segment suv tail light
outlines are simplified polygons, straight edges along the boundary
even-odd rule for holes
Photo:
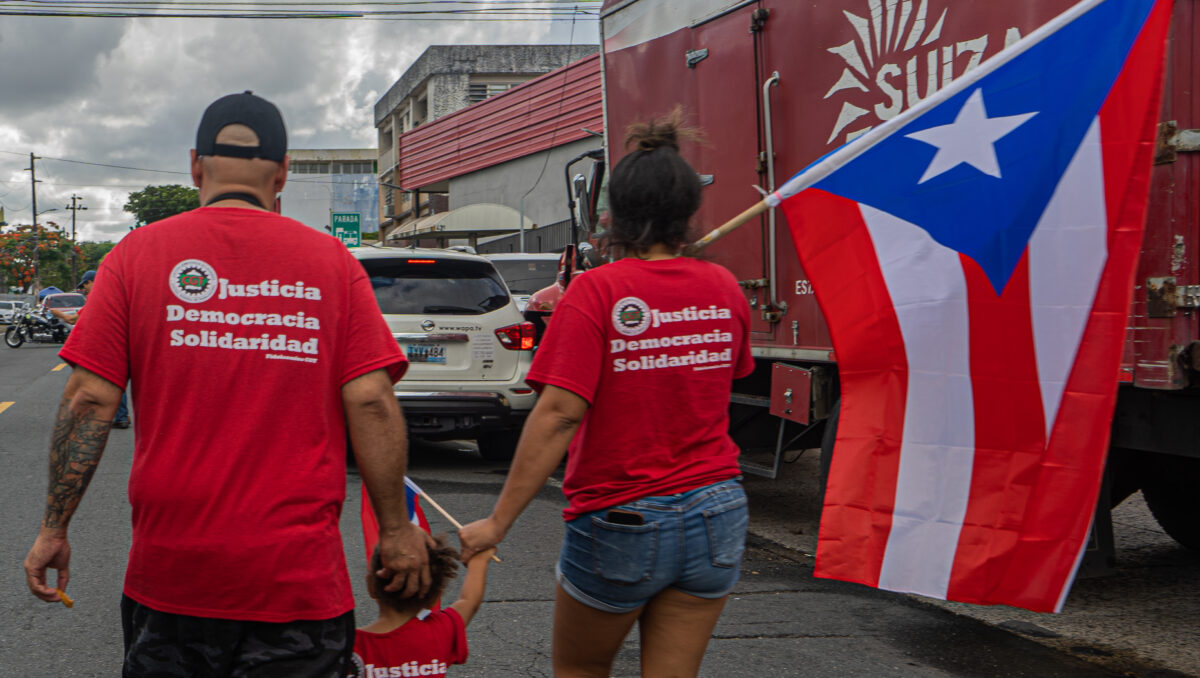
[[[532,350],[534,347],[536,331],[532,322],[523,322],[496,329],[495,333],[502,346],[509,350]]]

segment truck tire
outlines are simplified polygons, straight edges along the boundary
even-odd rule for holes
[[[1200,458],[1191,458],[1173,455],[1160,454],[1143,480],[1142,491],[1147,504],[1156,520],[1166,533],[1186,548],[1200,552],[1200,502],[1196,501],[1195,491],[1200,485]]]
[[[1144,462],[1144,454],[1134,450],[1114,446],[1109,448],[1105,472],[1108,477],[1109,485],[1109,508],[1114,508],[1141,488]]]
[[[6,343],[9,347],[16,348],[20,347],[24,342],[24,337],[20,326],[13,325],[6,328],[4,338]]]
[[[485,434],[476,440],[481,457],[485,460],[495,462],[508,461],[512,459],[520,436],[520,430],[511,430],[509,431],[496,431]]]

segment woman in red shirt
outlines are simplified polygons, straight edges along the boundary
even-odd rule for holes
[[[687,239],[688,222],[701,203],[698,175],[678,154],[679,112],[667,119],[632,128],[627,142],[636,148],[616,165],[608,185],[612,241],[631,255],[576,278],[557,308],[526,380],[542,393],[523,431],[508,479],[491,515],[460,530],[464,558],[498,543],[570,449],[564,481],[566,534],[557,570],[553,655],[555,676],[608,676],[615,654],[634,623],[640,620],[643,676],[697,674],[711,633],[738,576],[747,525],[746,498],[739,481],[738,449],[727,433],[731,381],[754,370],[748,342],[749,308],[731,272],[715,264],[678,256]]]

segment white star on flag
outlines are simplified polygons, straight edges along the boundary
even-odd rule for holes
[[[976,89],[966,101],[953,123],[935,127],[905,135],[910,138],[935,146],[938,150],[931,163],[918,183],[923,183],[961,164],[969,164],[985,174],[999,178],[1001,173],[994,146],[996,142],[1037,114],[1036,112],[1011,116],[988,118],[984,104],[981,89]]]

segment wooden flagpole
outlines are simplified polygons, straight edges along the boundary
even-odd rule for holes
[[[457,529],[464,527],[450,514],[428,495],[422,490],[418,490],[418,495],[444,517]],[[503,562],[494,554],[490,557],[493,561],[498,563]]]
[[[707,246],[760,215],[771,208],[765,199],[756,204],[710,232],[700,239],[684,248],[683,255],[688,256],[695,256]]]

